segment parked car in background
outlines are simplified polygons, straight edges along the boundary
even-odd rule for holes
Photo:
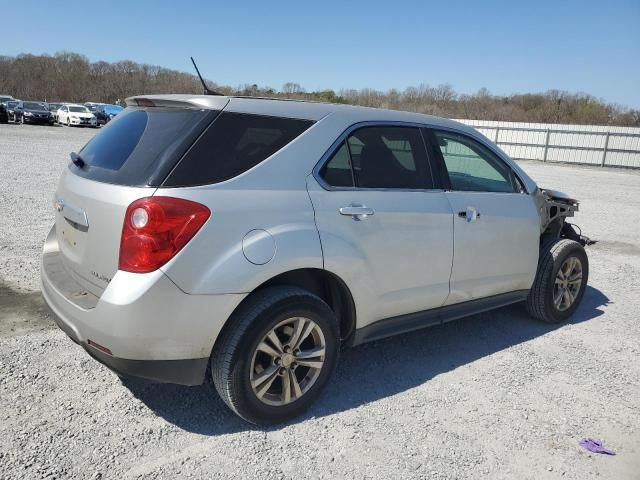
[[[15,121],[24,124],[24,123],[39,124],[46,124],[53,125],[54,123],[53,117],[50,112],[46,103],[45,102],[27,101],[19,101],[15,108]]]
[[[6,102],[6,106],[8,115],[8,121],[11,122],[15,122],[17,123],[16,109],[17,105],[21,102],[18,100],[11,100]]]
[[[106,104],[102,104],[104,105],[99,105],[93,113],[96,117],[99,124],[103,125],[107,123],[115,117],[119,113],[124,109],[118,105]]]
[[[587,286],[589,263],[583,246],[589,242],[565,221],[578,210],[578,201],[558,192],[542,189],[510,158],[474,128],[449,120],[415,113],[320,103],[220,96],[160,95],[127,99],[127,110],[79,151],[63,171],[55,196],[55,223],[46,239],[42,257],[42,292],[60,328],[92,356],[120,374],[185,385],[212,384],[229,408],[251,423],[279,423],[302,413],[323,392],[337,364],[341,343],[352,346],[520,302],[534,318],[553,324],[564,322],[577,310]]]
[[[5,103],[0,102],[0,123],[9,123],[9,118],[8,113],[7,104]]]
[[[65,104],[63,103],[50,103],[48,104],[49,110],[54,118],[54,122],[58,122],[57,115],[57,111]]]
[[[74,125],[77,126],[84,126],[97,127],[98,125],[96,117],[89,110],[86,106],[77,104],[67,104],[69,105],[64,105],[57,111],[58,122],[70,126]]]
[[[85,102],[83,105],[88,108],[91,113],[95,112],[97,108],[101,105],[103,105],[102,103],[90,102]]]
[[[0,95],[0,123],[9,123],[9,118],[7,102],[15,100],[13,96],[7,95]]]

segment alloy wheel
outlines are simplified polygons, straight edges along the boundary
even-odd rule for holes
[[[580,291],[582,284],[582,272],[583,270],[581,261],[577,257],[569,256],[563,263],[557,273],[554,286],[553,295],[554,306],[560,311],[565,311],[573,305]]]
[[[259,343],[252,356],[250,376],[250,382],[253,392],[260,401],[270,406],[280,406],[292,403],[307,393],[317,380],[324,365],[326,344],[324,335],[320,327],[310,318],[294,317],[285,320],[279,323],[267,333]]]

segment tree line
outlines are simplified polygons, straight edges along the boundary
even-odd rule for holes
[[[459,94],[449,85],[430,86],[425,84],[400,90],[354,89],[307,91],[298,83],[288,82],[279,89],[250,84],[234,87],[217,84],[207,79],[209,87],[228,95],[265,96],[311,100],[411,111],[453,118],[525,122],[589,124],[598,125],[640,126],[640,111],[605,102],[588,94],[553,90],[542,93],[518,94],[503,96],[493,95],[485,88],[473,94]],[[202,85],[195,75],[154,65],[142,64],[130,61],[108,62],[91,62],[83,55],[71,52],[60,52],[53,55],[36,55],[0,56],[0,94],[12,94],[16,99],[79,102],[91,101],[109,103],[121,102],[131,95],[162,93],[202,93]]]

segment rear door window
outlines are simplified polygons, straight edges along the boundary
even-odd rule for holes
[[[324,179],[327,184],[334,187],[355,187],[354,179],[349,151],[347,144],[343,141],[341,145],[336,151],[331,158],[323,167],[320,172],[320,176]]]
[[[428,161],[425,146],[419,129],[414,127],[378,126],[361,128],[351,133],[319,173],[329,186],[340,187],[354,187],[363,188],[407,189],[431,189],[435,187]]]
[[[90,141],[78,152],[86,165],[82,170],[71,163],[70,168],[79,176],[102,182],[133,186],[159,186],[189,147],[211,122],[219,112],[201,109],[152,107],[145,108],[129,107],[111,121]]]
[[[164,183],[168,187],[204,185],[225,181],[243,173],[262,162],[295,139],[312,125],[314,121],[228,112],[223,112],[207,129],[179,163]]]

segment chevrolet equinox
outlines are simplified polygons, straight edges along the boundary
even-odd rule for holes
[[[302,101],[199,95],[160,95],[129,98],[125,109],[79,151],[64,170],[54,200],[56,219],[44,245],[42,260],[42,292],[60,328],[92,356],[118,374],[183,385],[211,384],[229,408],[246,420],[258,424],[282,422],[302,413],[323,391],[336,368],[341,344],[352,346],[523,301],[532,317],[555,324],[570,318],[582,300],[588,276],[587,241],[565,220],[578,210],[578,201],[560,192],[541,189],[514,161],[477,131],[459,123],[422,114]]]

